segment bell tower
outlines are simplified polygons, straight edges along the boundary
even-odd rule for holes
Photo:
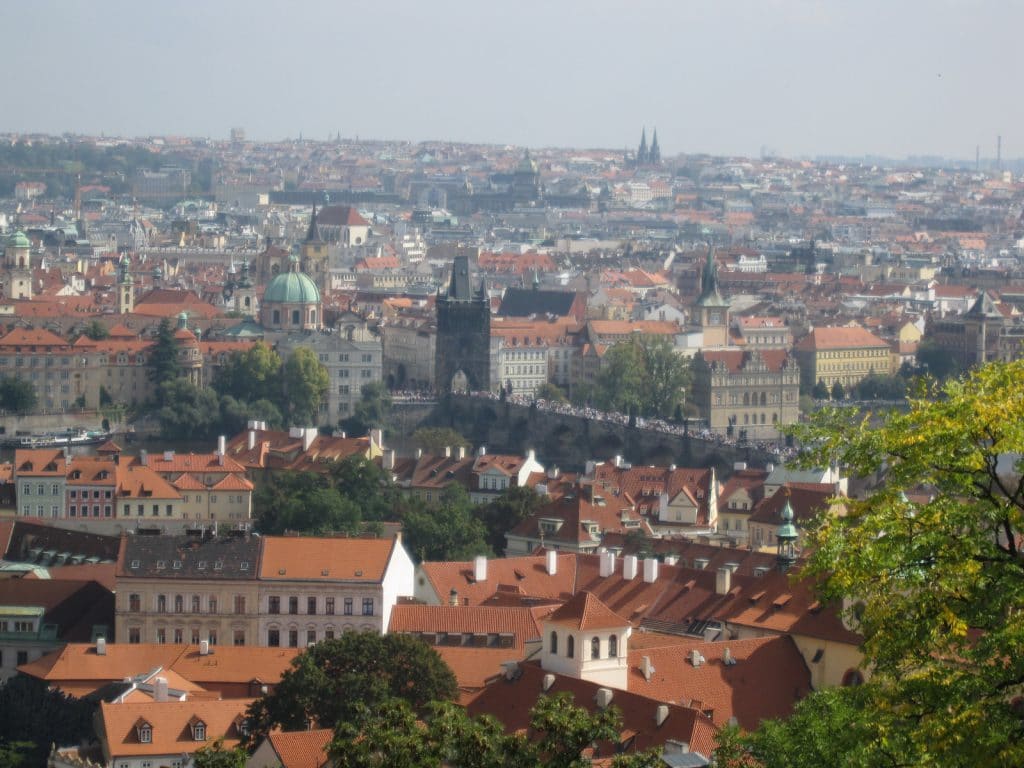
[[[117,310],[118,314],[128,314],[134,312],[134,282],[129,270],[130,263],[126,254],[121,257],[118,266],[117,293]]]
[[[23,232],[17,231],[8,238],[5,248],[5,265],[9,276],[8,281],[8,299],[32,299],[33,295],[32,286],[31,243]]]
[[[730,302],[721,295],[717,280],[717,268],[715,262],[713,249],[709,248],[702,278],[702,292],[696,303],[703,335],[702,349],[728,347]]]
[[[322,293],[329,291],[328,266],[328,245],[322,235],[319,227],[316,206],[314,205],[307,235],[301,246],[301,252],[302,270],[312,278]]]

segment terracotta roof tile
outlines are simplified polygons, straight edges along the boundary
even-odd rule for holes
[[[394,548],[401,545],[400,538],[388,539],[322,538],[312,537],[264,537],[260,578],[267,580],[290,580],[361,581],[378,582],[382,580]]]
[[[572,598],[549,615],[546,620],[555,623],[567,625],[579,630],[590,630],[629,626],[629,621],[616,614],[598,598],[588,591],[580,591]]]
[[[333,729],[313,729],[315,730],[288,732],[274,732],[267,737],[283,768],[320,768],[328,762],[328,749],[334,736]]]

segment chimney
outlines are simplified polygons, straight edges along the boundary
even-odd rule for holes
[[[608,688],[599,688],[595,697],[598,709],[607,709],[611,702],[613,697],[613,691]]]
[[[466,458],[466,445],[459,445],[457,448],[457,453],[456,455],[458,460],[462,460]]]
[[[623,462],[621,455],[615,455],[612,461],[613,466],[617,468],[621,467]]]
[[[774,467],[775,468],[773,463],[767,463],[765,467],[766,472],[770,473],[774,471]]]
[[[101,636],[96,639],[96,654],[100,656],[106,656],[106,638]]]
[[[615,565],[615,554],[612,552],[603,552],[600,556],[600,561],[599,565],[600,569],[599,573],[602,578],[606,578],[610,576],[614,573]]]
[[[139,455],[139,459],[140,465],[144,466],[148,466],[148,453],[146,449],[142,449]]]
[[[369,433],[370,441],[372,445],[376,445],[378,447],[383,448],[383,433],[381,429],[372,429]]]
[[[267,423],[264,421],[260,421],[258,425],[258,429],[261,431],[266,431],[267,429]]]
[[[677,564],[679,558],[675,555],[666,555],[664,558],[664,563],[669,566],[673,566]]]
[[[515,680],[519,673],[519,666],[517,661],[507,661],[502,663],[502,666],[504,670],[505,679],[509,681]]]
[[[722,659],[723,663],[727,666],[731,666],[736,664],[736,659],[732,656],[730,648],[727,647],[723,649],[722,655]]]
[[[474,580],[477,582],[485,582],[487,578],[487,557],[482,555],[474,557]]]
[[[163,462],[169,462],[173,461],[175,454],[173,450],[166,450],[163,454]]]
[[[303,450],[307,452],[318,435],[318,429],[315,427],[305,427],[303,434]]]
[[[247,438],[247,450],[254,450],[256,443],[256,430],[249,430]]]
[[[626,555],[623,560],[623,580],[633,580],[636,576],[638,563],[636,555]]]
[[[650,657],[645,655],[641,660],[641,671],[646,681],[650,682],[654,672],[655,672],[655,668],[652,663]]]
[[[300,427],[289,427],[289,438],[295,439],[296,438],[301,438],[303,434],[303,429]]]
[[[526,458],[528,462],[535,462],[535,450],[531,448],[527,452]]]
[[[656,726],[661,726],[667,718],[669,713],[669,707],[665,704],[657,705],[655,717]]]
[[[450,446],[445,446],[444,453],[445,457],[450,458],[452,454],[452,447]]]
[[[222,457],[226,452],[226,436],[222,435],[218,436],[217,449],[217,453]]]
[[[157,677],[155,680],[154,695],[154,700],[157,702],[168,702],[168,682],[166,678],[162,677]]]
[[[423,450],[421,448],[417,448],[415,452],[415,459],[417,460],[421,459],[423,454]]]
[[[477,450],[477,456],[482,456],[486,455],[486,447],[485,445],[481,445]]]
[[[549,673],[545,674],[542,680],[542,689],[545,693],[551,688],[555,680],[555,676]]]
[[[560,472],[559,467],[555,466],[548,469],[547,474],[548,479],[558,479]]]
[[[690,652],[690,661],[694,668],[699,668],[704,660],[704,658],[697,649],[692,649]]]
[[[719,567],[716,576],[715,589],[717,595],[726,595],[731,589],[731,577],[732,573],[730,569],[726,567]]]
[[[546,570],[549,575],[555,575],[557,572],[557,551],[553,550],[548,550],[546,553]]]
[[[199,656],[205,656],[210,654],[209,640],[201,640],[199,644]]]
[[[652,557],[653,558],[645,558],[643,562],[643,578],[646,583],[653,583],[657,580],[659,563],[657,559]]]
[[[453,587],[450,591],[449,596],[449,606],[453,607],[457,607],[459,604],[459,599],[457,590]]]
[[[388,449],[383,452],[382,463],[382,467],[386,470],[394,470],[395,462],[396,453],[394,449]]]
[[[733,467],[734,471],[743,471],[747,469],[747,462],[735,462]]]
[[[258,422],[254,420],[251,420],[247,421],[247,429],[250,430],[255,430],[258,426]]]

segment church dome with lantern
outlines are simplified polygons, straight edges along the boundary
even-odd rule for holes
[[[292,255],[289,259],[289,269],[273,278],[268,285],[264,295],[260,311],[261,323],[266,329],[285,330],[315,330],[321,326],[321,297],[320,292],[314,281],[307,275],[300,271],[298,256]]]

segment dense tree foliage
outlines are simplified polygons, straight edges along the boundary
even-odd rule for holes
[[[158,389],[158,400],[163,404],[156,414],[160,427],[161,437],[168,440],[207,440],[222,435],[233,435],[241,431],[249,420],[263,420],[273,427],[281,423],[281,416],[274,404],[264,399],[251,403],[239,401],[228,395],[218,397],[215,390],[197,386],[182,377],[162,383]]]
[[[248,711],[253,725],[250,740],[256,743],[273,728],[279,727],[285,730],[305,730],[311,723],[318,727],[334,728],[337,724],[355,720],[367,711],[376,711],[391,699],[403,699],[416,713],[423,713],[430,702],[453,700],[457,693],[456,678],[435,650],[418,638],[401,634],[382,635],[375,632],[348,632],[335,639],[322,641],[296,657],[273,692],[255,700]]]
[[[478,515],[486,529],[486,541],[492,551],[500,555],[504,554],[506,545],[505,534],[523,520],[537,512],[547,500],[531,488],[517,486],[508,488],[498,497],[479,508]]]
[[[248,757],[247,752],[242,748],[238,747],[231,749],[224,748],[223,739],[219,739],[210,746],[202,748],[194,753],[191,765],[195,768],[245,768]]]
[[[916,372],[930,376],[935,379],[942,381],[959,376],[963,371],[959,361],[948,350],[941,347],[932,340],[925,339],[920,342],[916,353],[917,367]]]
[[[660,337],[643,337],[617,344],[606,352],[594,390],[589,395],[598,408],[649,417],[672,418],[678,405],[682,404],[691,380],[691,370],[688,361],[676,352],[668,340]]]
[[[902,374],[886,375],[871,373],[853,387],[853,397],[858,400],[870,401],[875,400],[886,400],[890,401],[901,400],[907,395],[908,381]]]
[[[830,716],[843,735],[831,764],[995,766],[1024,765],[1024,722],[1019,702],[1024,693],[1024,560],[1021,546],[1024,529],[1024,475],[1019,461],[1024,452],[1024,361],[994,364],[930,390],[922,388],[910,400],[908,412],[887,412],[881,427],[855,409],[819,411],[812,422],[796,431],[803,445],[814,446],[805,463],[819,465],[837,462],[855,476],[884,475],[884,486],[866,498],[847,500],[848,515],[828,518],[812,536],[813,552],[808,571],[822,579],[822,597],[858,607],[847,615],[863,635],[869,682],[853,701],[837,694],[834,699],[806,704],[807,710]],[[874,741],[894,754],[888,763],[867,747]],[[902,492],[923,487],[927,500],[911,493],[912,502]],[[848,717],[849,706],[859,714]]]
[[[407,549],[417,560],[440,561],[469,559],[477,555],[490,555],[491,551],[487,541],[487,532],[465,490],[462,486],[455,484],[445,489],[436,503],[425,505],[418,499],[410,498],[403,500],[401,515],[404,541]]]
[[[32,412],[36,408],[38,401],[34,386],[28,381],[12,376],[6,376],[0,379],[0,409],[20,414]]]
[[[545,382],[536,389],[535,398],[539,400],[544,400],[549,402],[562,403],[567,403],[568,399],[565,392],[558,386],[550,382]]]
[[[170,319],[165,318],[160,321],[151,351],[147,361],[149,379],[158,385],[157,402],[163,406],[160,385],[176,380],[181,374],[180,345],[175,335],[175,328]]]
[[[93,730],[93,716],[97,706],[94,701],[69,697],[59,691],[49,690],[45,682],[23,675],[17,675],[0,686],[0,747],[6,747],[9,759],[23,758],[26,766],[44,765],[52,744],[76,744],[83,739],[91,737]]]
[[[213,382],[214,389],[222,396],[227,395],[241,401],[250,402],[266,400],[280,405],[282,393],[281,388],[281,374],[282,362],[280,356],[264,342],[258,342],[247,350],[234,352],[218,372]]]
[[[282,368],[283,405],[283,414],[291,425],[313,425],[319,423],[319,412],[321,403],[326,394],[330,382],[327,369],[319,360],[316,353],[309,348],[301,347],[294,350]]]
[[[88,338],[97,341],[109,338],[110,333],[107,327],[99,320],[93,319],[83,329],[82,334]]]
[[[340,724],[331,747],[332,759],[337,768],[388,768],[395,766],[482,768],[582,768],[591,762],[581,754],[597,742],[618,740],[622,718],[615,706],[592,713],[573,702],[571,693],[540,697],[531,712],[530,733],[507,734],[499,722],[488,716],[470,718],[464,709],[448,703],[433,703],[420,716],[404,701],[387,701],[376,709],[360,708],[353,719]],[[611,768],[653,768],[662,764],[655,752],[614,756]]]
[[[411,437],[412,443],[424,453],[438,455],[443,453],[446,447],[456,448],[461,447],[470,447],[470,442],[457,431],[451,428],[443,427],[420,427],[414,431]]]
[[[362,386],[360,400],[356,403],[351,417],[341,420],[339,425],[348,434],[354,436],[366,435],[371,429],[383,428],[392,406],[392,400],[389,392],[382,382],[372,382]]]

